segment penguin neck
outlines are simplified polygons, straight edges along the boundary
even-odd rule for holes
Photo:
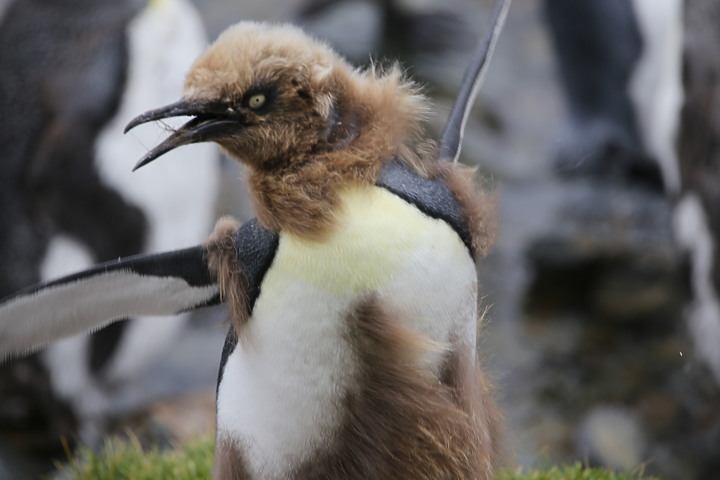
[[[291,166],[280,170],[268,171],[252,168],[248,179],[258,221],[266,228],[276,232],[285,231],[307,239],[321,241],[333,229],[341,204],[339,193],[343,188],[354,185],[365,186],[373,186],[383,164],[379,159],[372,160],[346,152],[335,151],[315,155],[308,161],[298,161]]]

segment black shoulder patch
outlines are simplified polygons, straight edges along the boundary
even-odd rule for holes
[[[423,178],[398,161],[394,159],[384,167],[376,183],[377,186],[384,188],[411,204],[430,217],[444,221],[455,230],[474,259],[470,232],[465,220],[462,208],[449,187],[439,181]]]
[[[277,234],[262,227],[256,219],[252,219],[241,226],[234,235],[234,247],[239,266],[246,276],[248,283],[248,314],[250,314],[260,293],[262,280],[270,267],[275,256],[279,242],[279,238]],[[226,337],[222,352],[218,375],[217,388],[222,380],[224,370],[228,357],[234,350],[239,339],[233,327],[231,326]]]
[[[252,219],[241,226],[234,235],[234,246],[239,265],[247,278],[249,286],[247,291],[249,313],[251,313],[256,300],[260,293],[260,286],[265,274],[271,265],[278,247],[279,238],[277,234],[262,227],[256,219]]]

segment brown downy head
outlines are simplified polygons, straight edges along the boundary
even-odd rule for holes
[[[362,71],[355,69],[323,43],[312,39],[295,27],[244,22],[227,29],[195,63],[187,75],[184,96],[179,102],[140,115],[128,124],[126,131],[142,123],[177,116],[194,117],[138,162],[136,169],[181,145],[211,141],[217,143],[231,156],[250,167],[250,185],[256,203],[258,218],[266,227],[275,230],[285,229],[308,237],[320,237],[332,221],[337,189],[345,183],[372,183],[382,165],[394,156],[411,157],[409,147],[416,136],[418,124],[425,112],[425,103],[415,87],[403,78],[398,66],[381,73],[372,68]]]

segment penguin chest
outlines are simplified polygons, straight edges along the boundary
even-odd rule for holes
[[[232,440],[242,449],[249,468],[261,478],[284,478],[293,467],[309,459],[329,442],[341,421],[343,402],[361,365],[354,352],[352,335],[347,325],[347,319],[364,299],[375,298],[401,322],[435,341],[450,342],[460,335],[474,346],[476,306],[476,270],[467,249],[455,232],[445,223],[427,216],[405,201],[381,188],[351,189],[342,194],[343,206],[335,231],[322,242],[314,242],[281,233],[275,258],[265,276],[250,320],[243,330],[237,346],[227,360],[218,393],[218,438]]]

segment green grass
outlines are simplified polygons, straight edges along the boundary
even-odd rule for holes
[[[658,480],[653,477],[644,477],[641,471],[630,473],[623,473],[600,469],[588,468],[579,463],[570,466],[554,467],[543,470],[515,471],[503,471],[495,480],[642,480]]]
[[[61,468],[64,478],[71,480],[203,480],[211,478],[214,441],[211,437],[203,437],[197,441],[179,449],[170,451],[153,450],[144,452],[137,441],[132,439],[128,441],[109,440],[101,453],[95,454],[88,450],[81,451],[68,465]],[[644,477],[641,472],[628,474],[618,473],[605,470],[587,468],[578,463],[571,466],[557,467],[541,470],[515,471],[507,470],[498,475],[497,480],[654,480],[649,477]]]
[[[160,451],[156,449],[144,452],[137,439],[119,440],[115,439],[107,441],[102,452],[97,454],[88,449],[82,450],[66,465],[60,467],[63,477],[69,480],[204,480],[211,478],[214,447],[214,438],[205,437],[175,450]]]

